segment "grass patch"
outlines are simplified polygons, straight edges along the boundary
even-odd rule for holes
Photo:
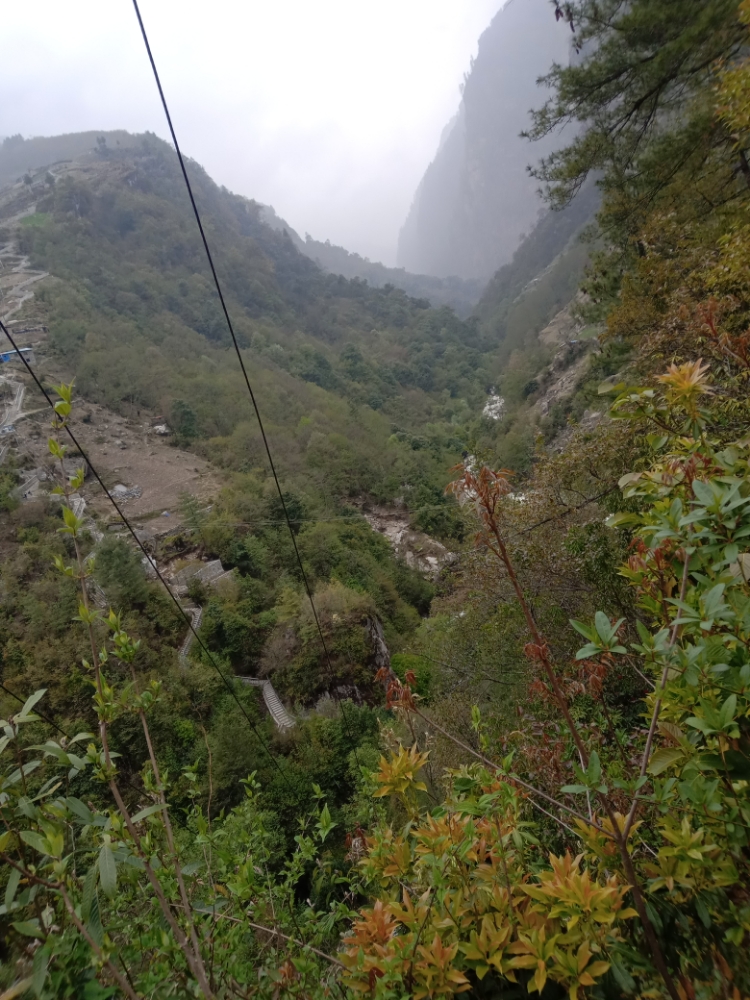
[[[27,227],[41,227],[46,225],[51,219],[51,213],[40,212],[23,217],[20,221],[20,225]]]

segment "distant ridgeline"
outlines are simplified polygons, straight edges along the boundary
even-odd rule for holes
[[[549,0],[509,0],[480,37],[477,57],[466,77],[459,112],[444,130],[436,156],[423,177],[400,235],[397,263],[409,271],[443,277],[454,275],[467,279],[488,278],[511,258],[523,235],[531,231],[543,210],[536,180],[528,175],[527,168],[561,144],[559,136],[531,144],[519,134],[530,126],[529,110],[544,103],[546,91],[537,86],[537,79],[548,72],[552,62],[568,63],[571,34],[568,24],[556,22]]]
[[[188,163],[240,344],[246,350],[257,396],[285,479],[311,495],[340,498],[365,493],[388,500],[435,489],[439,505],[447,471],[481,430],[483,405],[499,374],[492,361],[494,345],[473,320],[461,321],[450,308],[433,309],[424,297],[413,298],[391,285],[383,289],[326,272],[301,251],[291,233],[265,224],[263,206],[218,187],[193,160]],[[49,330],[49,346],[75,377],[80,393],[120,411],[143,406],[165,415],[180,441],[204,452],[216,463],[248,472],[266,465],[257,428],[207,268],[173,149],[155,136],[103,133],[26,141],[14,138],[0,146],[0,175],[12,180],[0,193],[0,233],[55,279],[37,290],[32,309]]]
[[[0,145],[0,188],[15,181],[21,180],[28,172],[59,163],[72,160],[90,153],[97,148],[97,140],[105,136],[109,146],[116,150],[124,150],[140,143],[142,137],[132,135],[122,129],[104,133],[92,131],[49,137],[37,137],[25,139],[20,135],[6,137]]]
[[[299,250],[314,261],[325,271],[352,279],[357,278],[365,280],[375,288],[395,287],[416,298],[425,299],[433,306],[449,305],[461,317],[467,317],[478,303],[487,280],[451,277],[441,278],[425,274],[413,274],[402,268],[391,268],[330,243],[315,240],[307,233],[304,241],[270,206],[263,206],[262,220],[275,229],[286,231]]]
[[[385,501],[402,496],[410,507],[425,503],[424,493],[441,500],[447,472],[464,451],[481,451],[526,469],[534,445],[528,428],[506,453],[507,420],[489,420],[482,414],[489,395],[499,388],[510,407],[515,397],[505,384],[508,356],[516,351],[514,380],[528,381],[547,357],[536,336],[574,294],[587,252],[573,237],[592,207],[580,199],[567,211],[546,216],[493,281],[467,320],[448,307],[430,308],[438,293],[465,314],[481,289],[478,281],[437,281],[370,263],[340,248],[303,240],[264,206],[218,187],[195,162],[188,162],[241,346],[247,350],[256,390],[284,472],[308,494],[339,498],[365,493]],[[180,439],[226,467],[251,471],[265,464],[255,424],[209,275],[172,148],[152,134],[133,136],[120,132],[28,140],[13,138],[0,145],[0,175],[12,179],[0,192],[0,236],[18,240],[21,251],[58,281],[38,287],[33,308],[50,331],[50,345],[76,376],[80,392],[117,410],[145,406],[165,415]],[[411,284],[415,298],[396,286],[398,277]]]

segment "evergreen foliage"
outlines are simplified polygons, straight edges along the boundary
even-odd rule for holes
[[[196,177],[219,241],[240,331],[282,449],[285,501],[331,658],[326,664],[281,509],[263,472],[255,429],[239,418],[239,394],[183,228],[172,169],[154,139],[136,154],[100,149],[98,179],[57,181],[40,224],[23,228],[29,250],[66,277],[46,298],[60,360],[79,365],[89,387],[123,408],[154,400],[184,440],[227,467],[227,487],[209,511],[183,498],[190,535],[172,542],[233,568],[220,589],[195,591],[205,610],[202,638],[237,698],[195,646],[187,670],[176,666],[184,625],[119,540],[94,542],[70,506],[83,472],[60,484],[62,499],[13,505],[14,469],[3,473],[0,747],[0,914],[5,944],[0,982],[8,997],[327,997],[420,998],[470,996],[740,1000],[749,995],[750,529],[750,224],[741,155],[750,133],[749,1],[675,4],[581,0],[557,5],[584,43],[578,64],[553,72],[558,108],[576,109],[586,129],[548,169],[561,197],[591,169],[602,170],[601,240],[580,306],[596,315],[600,350],[589,355],[568,344],[580,375],[533,445],[530,411],[547,378],[538,327],[579,279],[581,260],[572,244],[524,294],[523,265],[499,275],[480,319],[466,323],[396,293],[323,275],[278,233],[269,236],[252,207]],[[407,502],[413,523],[462,547],[458,562],[433,583],[408,568],[348,501],[355,490]],[[299,716],[294,731],[273,732],[254,688],[231,680],[232,672],[272,676]],[[492,385],[506,394],[514,419],[496,425],[474,415]],[[50,451],[60,464],[73,391],[61,385]],[[122,612],[97,610],[88,600],[92,572]],[[692,135],[700,141],[666,179],[663,165]],[[500,457],[515,452],[528,473],[498,468]],[[113,183],[112,165],[132,172],[129,192]],[[356,694],[361,704],[325,697],[330,690]],[[19,709],[10,692],[36,693]]]

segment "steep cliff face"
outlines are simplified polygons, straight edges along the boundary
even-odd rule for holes
[[[511,258],[523,235],[532,228],[543,208],[537,193],[538,183],[528,175],[527,166],[545,156],[562,140],[552,137],[532,144],[518,135],[529,125],[529,110],[542,104],[546,95],[536,82],[554,62],[566,62],[569,54],[570,31],[566,24],[556,22],[549,0],[508,0],[480,38],[477,57],[467,78],[459,111],[443,132],[439,148],[418,189],[399,239],[398,264],[410,271],[440,276],[456,275],[463,278],[486,278]]]

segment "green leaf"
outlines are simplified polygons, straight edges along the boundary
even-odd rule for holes
[[[589,760],[589,764],[586,772],[586,776],[592,786],[596,786],[600,783],[601,777],[601,763],[597,751],[592,751]]]
[[[716,617],[723,606],[723,595],[725,588],[725,584],[717,584],[706,593],[703,598],[703,604],[707,617]]]
[[[596,636],[594,630],[591,628],[578,621],[570,619],[570,623],[574,629],[591,642],[595,641]]]
[[[66,528],[72,533],[77,532],[80,522],[71,509],[67,506],[63,506],[62,509],[63,518]]]
[[[140,810],[137,814],[132,817],[132,822],[137,823],[146,818],[166,808],[166,803],[158,803]]]
[[[693,491],[696,497],[704,506],[709,507],[716,503],[716,498],[710,485],[696,478],[693,482]]]
[[[653,642],[653,637],[646,627],[640,620],[636,620],[636,628],[641,641],[645,644],[649,644]]]
[[[4,902],[6,908],[6,912],[9,912],[15,897],[22,873],[17,869],[12,869],[9,878],[5,893]]]
[[[336,824],[332,821],[327,804],[324,804],[320,814],[317,826],[321,842],[325,840],[328,834],[335,828]]]
[[[116,864],[110,843],[105,841],[102,845],[99,855],[98,862],[101,885],[103,891],[108,898],[113,898],[116,891],[117,877]]]
[[[734,721],[737,705],[737,695],[731,694],[724,703],[720,711],[720,726],[725,729]]]
[[[611,969],[615,980],[624,993],[628,994],[632,994],[636,992],[636,983],[625,968],[616,958],[614,955],[610,955]]]
[[[643,473],[634,472],[623,475],[618,481],[618,486],[622,489],[629,485],[638,481],[642,478]]]
[[[600,383],[597,388],[597,393],[600,395],[614,394],[615,392],[620,393],[626,388],[626,383],[622,381],[614,384],[608,379]]]
[[[726,766],[724,759],[720,754],[714,753],[705,753],[698,755],[695,759],[696,766],[701,772],[714,770],[723,772]]]
[[[97,876],[97,867],[92,865],[84,879],[81,910],[81,914],[84,920],[88,921],[93,899],[95,895]]]
[[[44,948],[38,948],[34,955],[33,964],[32,987],[37,997],[41,999],[46,981],[49,959],[49,955]]]
[[[44,751],[45,756],[55,757],[59,762],[70,765],[70,761],[66,751],[52,741],[48,741],[46,744],[33,747],[32,749]]]
[[[712,923],[711,915],[705,902],[699,894],[695,899],[695,905],[696,911],[702,923],[707,929],[711,927]]]
[[[98,895],[94,892],[91,902],[89,913],[88,921],[86,926],[96,944],[101,947],[103,943],[104,933],[101,919],[101,915]]]
[[[609,515],[605,520],[606,527],[615,528],[638,524],[641,522],[641,518],[635,514],[622,512]]]
[[[597,655],[603,651],[601,645],[594,643],[590,643],[578,650],[576,654],[576,660],[586,659]]]
[[[595,615],[595,624],[596,630],[603,643],[607,646],[611,641],[614,630],[609,618],[603,611],[597,611]]]
[[[651,757],[648,766],[649,773],[656,775],[660,774],[669,767],[681,760],[685,755],[683,749],[671,747],[673,748],[661,748],[654,752]]]
[[[712,734],[715,730],[704,718],[694,716],[686,719],[686,724],[702,732],[706,735]]]
[[[6,784],[12,785],[17,783],[21,780],[22,773],[24,777],[28,775],[41,765],[42,761],[40,760],[33,760],[22,765],[22,768],[17,768],[7,779]]]
[[[21,831],[20,836],[22,841],[40,853],[45,855],[49,853],[49,846],[46,839],[36,832],[32,831]]]
[[[645,437],[652,450],[657,451],[661,450],[668,441],[668,435],[663,435],[650,434]]]
[[[76,736],[69,740],[68,746],[84,740],[89,740],[94,739],[94,734],[85,731],[83,732],[79,732]]]
[[[24,704],[18,717],[16,717],[16,721],[19,721],[30,715],[33,708],[41,699],[46,693],[48,689],[39,689],[28,698]]]
[[[142,858],[130,853],[125,853],[123,849],[124,856],[121,860],[130,867],[134,868],[141,871],[145,870],[145,863]],[[120,860],[119,855],[117,860]]]
[[[17,932],[23,935],[36,938],[43,938],[44,935],[40,929],[38,920],[34,919],[29,921],[13,922],[12,925]]]

